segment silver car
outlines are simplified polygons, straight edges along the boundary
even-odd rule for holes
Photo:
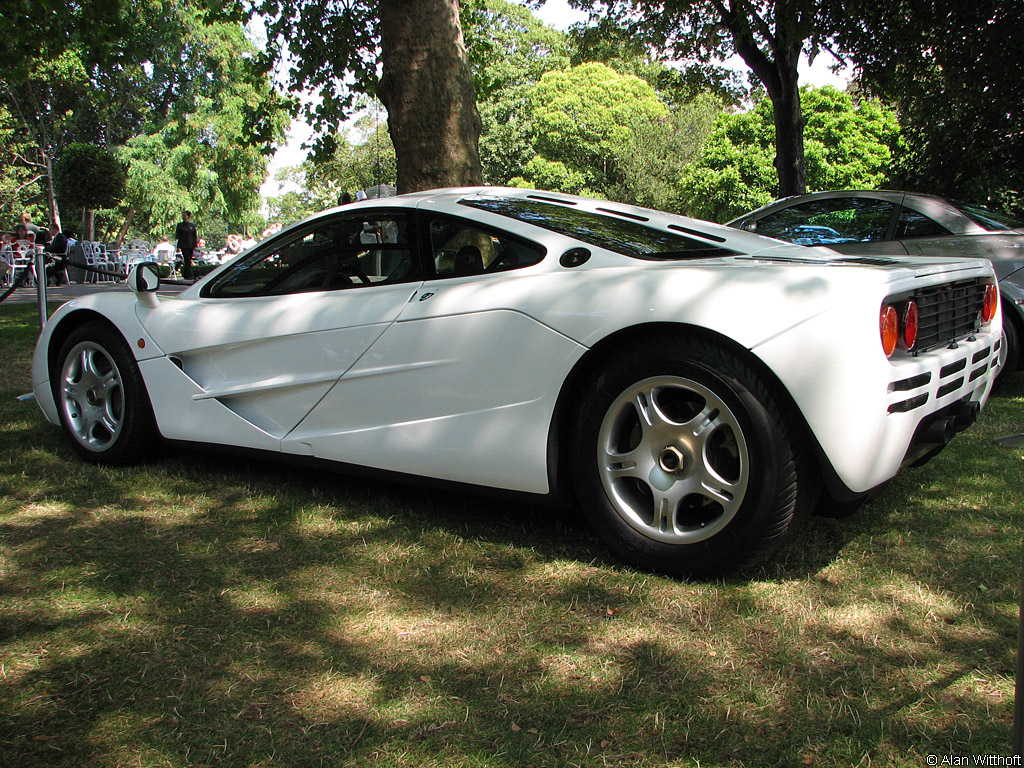
[[[987,258],[992,261],[998,278],[1003,310],[1004,343],[1002,349],[1004,378],[1024,365],[1024,223],[1001,212],[923,194],[895,191],[828,191],[784,198],[728,222],[729,226],[797,244],[823,246],[842,253],[862,255],[919,255]]]

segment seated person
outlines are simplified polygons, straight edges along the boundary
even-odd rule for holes
[[[59,257],[66,257],[69,252],[69,241],[66,235],[54,226],[55,231],[43,251],[49,255]],[[46,268],[47,280],[48,284],[62,285],[70,282],[64,260],[55,262],[52,258],[48,258]]]

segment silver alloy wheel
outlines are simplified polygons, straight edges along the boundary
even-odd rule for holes
[[[86,340],[76,344],[64,359],[61,374],[60,404],[69,430],[79,444],[91,451],[101,452],[111,447],[121,433],[124,421],[124,390],[120,372],[108,351],[95,342]]]
[[[600,426],[597,457],[601,481],[613,508],[626,523],[647,537],[670,544],[689,544],[705,540],[719,532],[733,519],[742,504],[749,481],[750,469],[747,443],[735,414],[714,392],[696,381],[674,376],[660,376],[639,381],[622,392],[609,407]]]

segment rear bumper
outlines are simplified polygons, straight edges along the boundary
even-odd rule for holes
[[[783,337],[754,350],[777,374],[792,396],[820,452],[823,479],[834,498],[843,499],[865,493],[890,480],[904,465],[921,463],[934,455],[957,433],[971,424],[987,401],[998,370],[1002,330],[998,318],[990,326],[960,342],[915,356],[885,358],[879,347],[876,329],[871,339],[866,334],[841,336],[837,327],[822,323],[823,332],[801,337],[799,347]],[[845,345],[833,343],[837,337],[849,340]],[[801,364],[793,365],[793,357],[798,356]]]

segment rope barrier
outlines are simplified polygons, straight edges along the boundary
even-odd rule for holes
[[[115,278],[117,280],[124,280],[128,277],[126,272],[108,270],[84,263],[73,261],[65,256],[53,260],[52,265],[65,270],[69,267],[80,269],[86,272]],[[0,297],[0,303],[7,299],[19,288],[23,287],[32,274],[32,267],[26,267],[18,270],[12,284]],[[190,285],[192,281],[168,279],[161,279],[161,283]],[[36,279],[40,279],[37,274]],[[44,274],[43,279],[46,279]]]
[[[31,273],[31,269],[27,266],[14,276],[11,287],[0,296],[0,303],[1,303],[14,293],[19,288],[23,286],[27,281]]]

